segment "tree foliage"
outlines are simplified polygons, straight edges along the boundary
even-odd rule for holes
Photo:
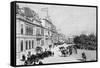
[[[88,48],[92,49],[96,49],[97,45],[97,43],[96,36],[93,34],[88,35],[82,34],[79,36],[75,36],[74,38],[74,42],[77,46],[78,44],[78,47],[82,48],[81,47],[86,49],[90,49]]]

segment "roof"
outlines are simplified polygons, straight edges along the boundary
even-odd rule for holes
[[[42,19],[48,22],[49,24],[53,25],[51,21],[45,18],[46,19]]]
[[[27,19],[27,18],[20,15],[16,15],[17,17],[16,18],[23,21],[28,23],[31,24],[41,27],[42,26],[41,22],[40,25],[32,22],[31,20]],[[35,20],[38,22],[40,21]]]

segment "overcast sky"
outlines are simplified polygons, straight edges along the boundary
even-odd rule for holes
[[[48,13],[50,17],[51,18],[53,23],[56,27],[58,31],[66,35],[67,36],[78,35],[82,33],[86,34],[95,33],[96,33],[96,8],[88,7],[83,7],[67,6],[51,5],[34,4],[20,3],[19,3],[19,6],[22,7],[28,7],[35,11],[39,14],[40,17],[42,17],[46,16],[46,12],[45,11],[41,11],[41,8],[48,8]]]

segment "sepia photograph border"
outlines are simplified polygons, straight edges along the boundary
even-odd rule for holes
[[[14,67],[18,67],[27,66],[37,66],[50,65],[62,64],[66,64],[79,63],[83,63],[94,62],[98,62],[98,6],[90,5],[84,5],[70,4],[63,4],[55,3],[51,3],[37,2],[33,2],[19,1],[12,1],[10,4],[11,14],[10,12],[11,15],[10,20],[11,18],[10,28],[11,26],[10,31],[11,29],[10,34],[10,45],[11,43],[10,50],[10,65]],[[79,62],[69,62],[55,63],[51,63],[40,65],[16,65],[16,3],[22,3],[35,4],[39,4],[52,5],[66,6],[70,6],[79,7],[83,7],[96,8],[96,33],[97,39],[96,37],[97,43],[96,56],[96,60],[95,61],[91,61]]]

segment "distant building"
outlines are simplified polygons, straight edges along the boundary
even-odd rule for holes
[[[55,27],[51,21],[47,18],[43,19],[42,20],[42,21],[44,29],[44,40],[45,44],[44,42],[44,47],[47,48],[50,46],[48,45],[52,45],[53,47],[54,43],[56,43],[58,41],[56,28]]]
[[[59,42],[64,43],[66,40],[66,38],[64,34],[60,33],[58,35]]]
[[[67,40],[68,45],[69,44],[73,44],[74,42],[74,38],[72,37],[68,37]]]

